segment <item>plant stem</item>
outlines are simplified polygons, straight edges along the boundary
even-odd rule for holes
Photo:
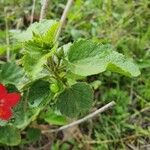
[[[8,21],[7,8],[4,9],[5,15],[5,21],[6,35],[6,39],[7,49],[6,54],[7,62],[11,61],[10,60],[10,46],[9,33]]]
[[[56,37],[55,41],[56,40],[57,41],[61,33],[61,31],[65,23],[66,19],[67,16],[72,4],[74,0],[68,0],[62,15],[60,21],[60,25],[57,32]]]
[[[40,17],[39,21],[40,21],[45,18],[46,14],[46,11],[48,7],[49,1],[50,0],[43,0],[42,9],[41,7]]]
[[[67,125],[65,125],[57,129],[51,130],[47,130],[41,132],[43,133],[51,133],[61,131],[74,126],[82,123],[88,120],[89,119],[90,119],[103,112],[107,110],[111,107],[115,105],[115,102],[113,101],[100,108],[94,112],[90,114],[83,118],[73,122]]]
[[[34,14],[35,8],[35,4],[36,0],[33,0],[33,2],[31,14],[30,24],[34,23],[33,22]]]

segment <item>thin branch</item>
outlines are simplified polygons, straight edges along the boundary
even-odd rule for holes
[[[72,4],[74,0],[68,0],[62,15],[60,21],[60,25],[58,29],[57,35],[56,36],[56,40],[57,40],[61,33],[61,31],[65,23],[66,19],[67,16]]]
[[[34,15],[35,9],[35,4],[36,0],[33,0],[32,10],[31,13],[30,24],[34,23],[33,22]]]
[[[50,0],[43,0],[42,5],[41,12],[40,13],[40,17],[39,21],[40,21],[45,18],[46,14],[46,11],[48,7],[49,1]]]
[[[8,63],[10,60],[10,45],[9,32],[8,19],[7,8],[8,7],[4,8],[5,18],[5,28],[6,32],[5,30],[6,34],[6,43],[7,47],[6,56]]]
[[[115,105],[115,102],[113,101],[104,106],[100,108],[94,112],[81,119],[78,120],[67,125],[65,125],[57,129],[51,130],[47,130],[41,132],[43,133],[49,133],[61,131],[74,126],[82,123],[88,120],[89,119],[90,119],[103,112],[107,110],[111,107]]]

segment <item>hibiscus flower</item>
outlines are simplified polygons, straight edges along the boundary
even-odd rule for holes
[[[8,93],[6,87],[2,84],[0,82],[0,119],[3,120],[7,121],[8,120],[12,117],[13,113],[12,112],[12,107],[14,107],[19,101],[21,97],[20,93],[14,92],[12,93]]]

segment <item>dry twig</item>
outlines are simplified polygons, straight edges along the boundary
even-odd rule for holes
[[[33,0],[33,2],[31,14],[30,24],[34,23],[33,22],[34,14],[35,8],[35,4],[36,0]]]
[[[107,110],[111,107],[115,105],[115,102],[113,101],[104,106],[100,108],[94,112],[90,114],[83,118],[73,122],[67,125],[65,125],[57,129],[51,130],[42,131],[42,133],[49,133],[61,131],[74,126],[82,123],[88,120],[89,119],[90,119],[103,112]]]
[[[40,17],[39,21],[40,21],[45,18],[46,14],[46,11],[48,7],[49,1],[50,0],[43,0],[42,6],[40,14]]]
[[[10,60],[10,45],[9,32],[8,19],[7,7],[4,8],[5,18],[5,25],[6,39],[6,46],[7,44],[6,56],[8,63]]]
[[[64,26],[66,19],[67,16],[73,2],[73,0],[68,0],[62,15],[60,21],[60,25],[58,29],[58,30],[56,37],[56,41],[60,35],[63,25]]]

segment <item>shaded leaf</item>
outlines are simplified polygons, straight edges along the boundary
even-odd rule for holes
[[[0,127],[0,143],[3,144],[11,146],[19,145],[19,144],[21,141],[21,136],[19,130],[15,128],[12,126],[3,126],[5,127]]]
[[[45,81],[39,80],[37,80],[37,81],[33,83],[30,89],[29,88],[28,100],[30,107],[38,107],[41,102],[45,100],[50,94],[49,83]]]
[[[26,136],[28,141],[31,142],[35,142],[40,139],[41,133],[40,129],[34,128],[29,128],[27,131],[27,135]]]
[[[67,116],[71,117],[75,117],[81,113],[83,113],[90,109],[92,105],[93,96],[93,92],[90,86],[91,85],[89,85],[85,83],[77,83],[66,89],[58,96],[57,104],[57,108],[61,111],[61,113],[66,115]]]

